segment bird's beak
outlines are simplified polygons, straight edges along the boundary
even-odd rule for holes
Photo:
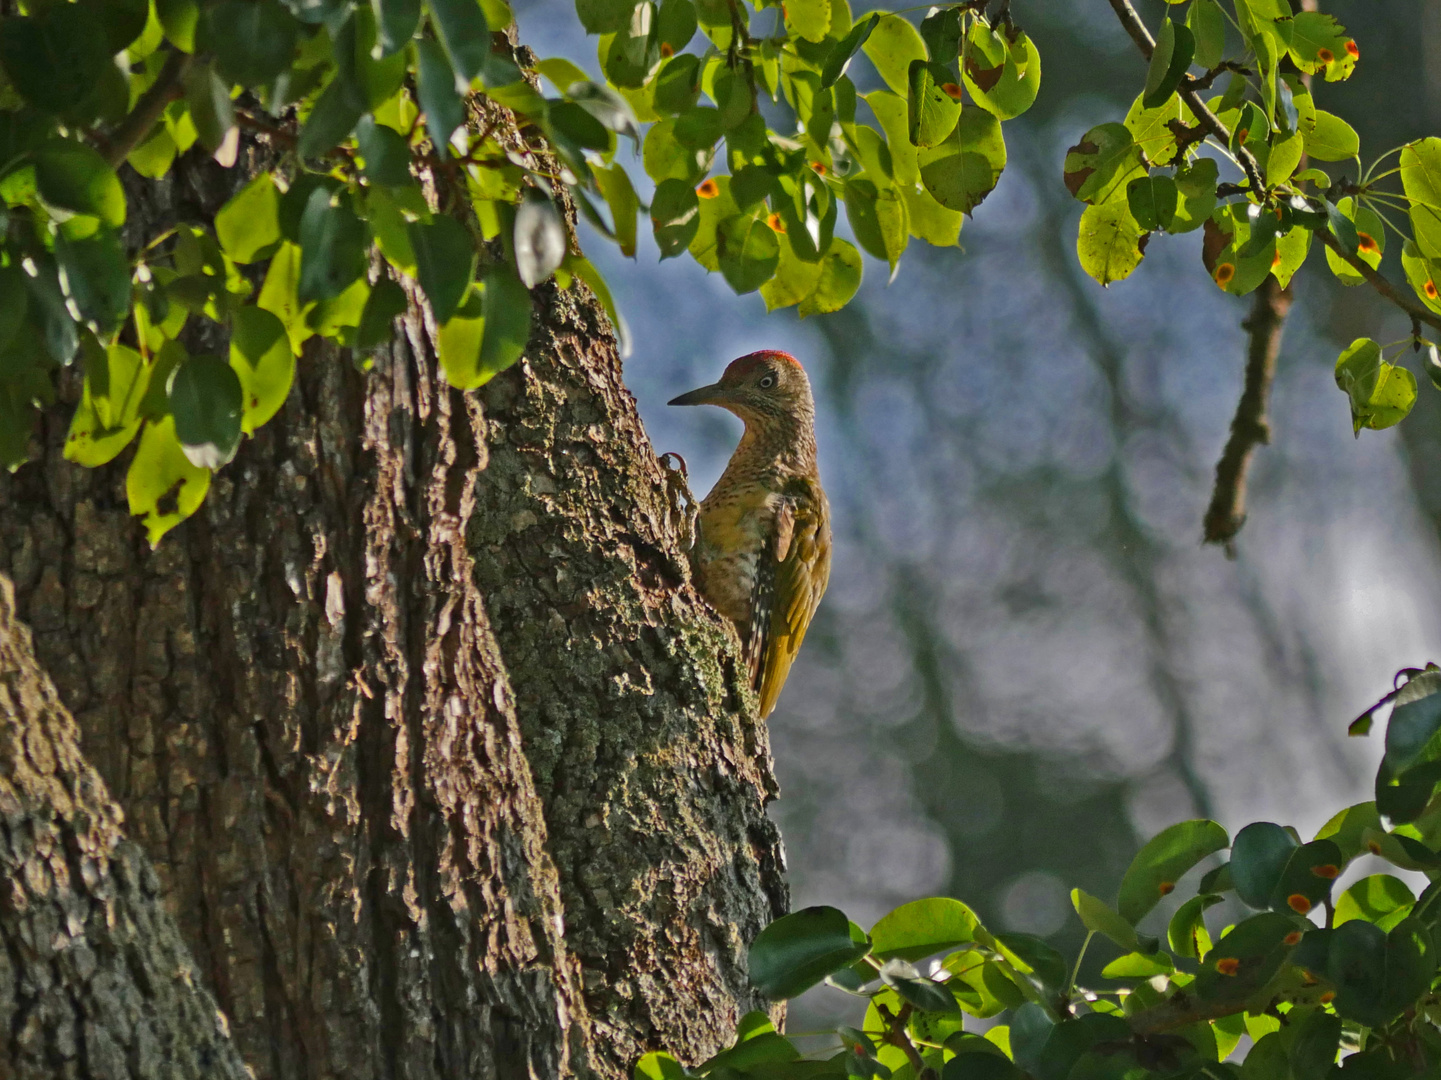
[[[728,391],[719,382],[687,392],[672,399],[667,404],[673,406],[686,406],[708,404],[720,404],[728,395]]]

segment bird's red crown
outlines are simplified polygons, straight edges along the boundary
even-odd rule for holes
[[[780,350],[760,350],[736,359],[729,364],[722,377],[722,381],[727,382],[744,378],[758,365],[767,360],[780,360],[799,367],[801,366],[794,356]]]

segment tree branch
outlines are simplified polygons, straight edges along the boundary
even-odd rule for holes
[[[1317,230],[1317,235],[1325,245],[1365,278],[1379,294],[1406,313],[1414,321],[1423,323],[1441,331],[1441,316],[1407,297],[1386,278],[1357,255],[1346,251],[1332,233],[1328,230]]]
[[[180,84],[191,62],[191,55],[172,49],[156,80],[137,102],[135,107],[106,139],[102,154],[111,168],[118,168],[132,150],[142,142],[159,119],[166,106],[180,95]]]
[[[1267,415],[1268,402],[1285,321],[1292,303],[1292,293],[1269,274],[1256,290],[1251,314],[1243,324],[1249,335],[1243,391],[1230,427],[1230,434],[1217,466],[1212,498],[1204,518],[1203,531],[1204,543],[1225,544],[1229,555],[1232,551],[1232,542],[1244,523],[1247,475],[1252,455],[1258,446],[1269,443],[1270,430]]]

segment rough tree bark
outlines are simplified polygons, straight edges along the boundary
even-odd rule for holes
[[[722,1046],[740,1012],[763,1006],[745,983],[745,944],[788,904],[779,839],[764,810],[775,791],[766,734],[747,699],[734,635],[691,590],[662,474],[627,390],[606,317],[583,291],[535,290],[537,314],[526,358],[476,395],[460,395],[438,380],[431,327],[417,308],[366,374],[338,349],[311,339],[286,406],[216,477],[202,510],[150,552],[125,507],[123,459],[96,471],[62,461],[68,404],[45,413],[27,465],[0,480],[0,570],[14,578],[19,613],[34,630],[36,651],[81,727],[81,746],[124,810],[129,835],[151,858],[164,900],[246,1063],[263,1079],[623,1076],[643,1050],[663,1046],[694,1060]],[[207,220],[242,179],[192,158],[132,208],[132,229],[152,235],[172,219]]]
[[[0,576],[0,864],[5,884],[0,892],[0,1062],[0,1075],[17,1080],[132,1075],[240,1080],[246,1073],[212,997],[196,982],[192,961],[159,897],[159,882],[143,851],[122,836],[120,810],[78,748],[78,729],[34,657],[29,633],[17,620],[11,583]]]

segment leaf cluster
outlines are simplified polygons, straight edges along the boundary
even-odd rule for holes
[[[1102,286],[1126,278],[1140,265],[1152,236],[1203,230],[1202,258],[1207,273],[1221,290],[1241,297],[1269,278],[1287,288],[1319,236],[1330,272],[1344,285],[1372,284],[1413,317],[1413,337],[1397,345],[1430,346],[1419,330],[1423,322],[1439,328],[1441,264],[1441,139],[1423,138],[1383,155],[1368,169],[1362,169],[1358,134],[1345,120],[1315,105],[1313,79],[1349,79],[1361,55],[1360,47],[1333,16],[1313,10],[1294,11],[1288,0],[1192,0],[1183,19],[1166,16],[1151,48],[1144,87],[1124,119],[1095,126],[1067,152],[1062,176],[1071,194],[1084,203],[1076,247],[1082,267]],[[1383,360],[1381,345],[1362,337],[1341,354],[1336,369],[1337,384],[1348,396],[1355,430],[1389,427],[1404,418],[1415,403],[1417,382],[1411,370]],[[1417,300],[1408,302],[1378,274],[1389,231],[1402,243],[1402,269]],[[1354,178],[1329,174],[1315,163],[1355,162]],[[1203,96],[1222,74],[1229,79],[1224,94]],[[1401,192],[1384,190],[1383,182],[1399,173]],[[1399,166],[1383,172],[1379,166],[1399,151]],[[1137,18],[1127,29],[1150,38]]]
[[[664,1052],[648,1053],[635,1067],[636,1080],[757,1077],[786,1080],[832,1077],[963,1080],[1145,1080],[1150,1077],[1255,1080],[1394,1078],[1437,1074],[1441,1063],[1441,667],[1401,672],[1404,683],[1351,728],[1356,735],[1368,731],[1374,711],[1392,705],[1374,801],[1347,807],[1304,843],[1294,829],[1269,822],[1249,824],[1232,837],[1213,820],[1186,821],[1169,827],[1143,846],[1121,880],[1115,904],[1074,889],[1072,905],[1088,933],[1079,957],[1067,958],[1034,936],[990,932],[959,899],[934,898],[905,903],[865,931],[833,907],[808,908],[772,922],[750,946],[750,977],[757,990],[774,1001],[793,997],[823,981],[854,996],[865,1017],[808,1048],[816,1036],[782,1036],[760,1012],[743,1017],[733,1046],[689,1069]],[[1336,882],[1354,860],[1368,854],[1431,879],[1419,896],[1392,873],[1362,877],[1337,895]],[[1114,953],[1095,985],[1077,985],[1083,955],[1099,941]],[[1213,909],[1228,899],[1236,922],[1217,927]],[[1167,919],[1147,918],[1169,897]],[[1244,1035],[1250,1040],[1242,1061],[1232,1061]]]

